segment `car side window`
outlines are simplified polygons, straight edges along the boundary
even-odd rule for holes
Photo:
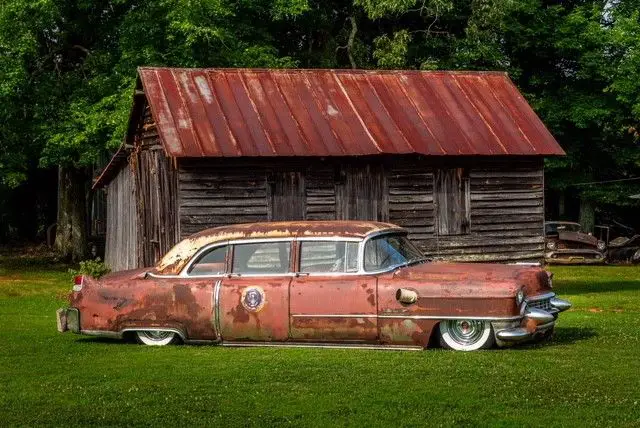
[[[289,272],[290,258],[290,248],[291,242],[271,242],[238,244],[234,245],[233,265],[232,272],[242,274],[270,274],[285,273]]]
[[[208,275],[225,274],[226,260],[228,250],[228,246],[226,244],[225,246],[213,248],[205,252],[193,263],[189,269],[188,274],[192,276],[201,276]]]
[[[303,273],[326,273],[335,272],[346,273],[358,271],[358,242],[336,241],[302,241],[300,244],[300,262],[299,271]]]

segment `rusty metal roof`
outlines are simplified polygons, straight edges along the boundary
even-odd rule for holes
[[[564,155],[562,149],[505,73],[498,72],[317,70],[196,69],[140,68],[139,74],[166,152],[175,157],[304,156],[342,156],[388,154],[459,155]]]
[[[156,266],[157,271],[164,274],[178,274],[194,254],[205,245],[234,240],[276,238],[332,238],[336,237],[347,238],[363,238],[373,233],[384,231],[404,231],[400,227],[393,224],[371,221],[337,220],[329,220],[325,221],[292,221],[270,222],[237,224],[206,229],[190,236],[177,244],[160,260]]]

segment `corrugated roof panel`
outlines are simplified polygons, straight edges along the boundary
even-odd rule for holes
[[[337,156],[414,153],[428,155],[563,155],[563,151],[505,73],[332,70],[175,69],[165,68],[140,68],[140,77],[167,154],[178,157],[299,156]]]

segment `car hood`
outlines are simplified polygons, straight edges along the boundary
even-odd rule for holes
[[[431,262],[414,265],[397,270],[394,274],[394,280],[404,281],[417,287],[437,288],[446,294],[459,295],[468,295],[480,297],[495,296],[512,296],[523,286],[526,295],[534,295],[549,291],[549,277],[546,271],[538,267],[500,264],[452,263],[436,262]]]
[[[558,234],[558,239],[564,241],[571,241],[594,246],[595,247],[597,246],[598,240],[597,238],[591,235],[584,233],[580,232],[560,231]]]

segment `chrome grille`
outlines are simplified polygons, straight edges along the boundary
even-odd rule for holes
[[[550,297],[548,298],[540,299],[536,300],[532,300],[527,302],[527,306],[530,308],[535,308],[547,311],[551,311],[553,308],[550,302],[551,298]]]

